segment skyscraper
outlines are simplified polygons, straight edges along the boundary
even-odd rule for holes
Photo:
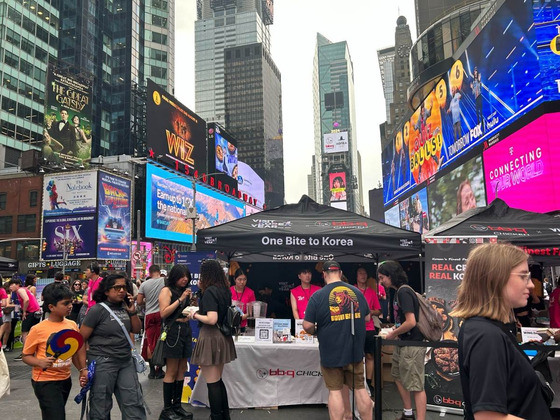
[[[100,2],[93,0],[60,0],[61,22],[59,58],[57,65],[70,73],[93,78],[93,134],[92,155],[129,154],[144,154],[140,129],[143,112],[141,104],[148,77],[172,93],[174,88],[174,0],[134,0],[122,2]]]
[[[195,24],[195,92],[196,112],[204,119],[222,124],[237,139],[240,160],[250,165],[265,182],[266,206],[271,207],[284,204],[284,191],[281,76],[270,54],[270,33],[267,25],[273,24],[272,0],[203,0],[198,3],[198,19]]]
[[[0,0],[0,72],[2,83],[0,87],[0,168],[17,166],[21,151],[41,147],[42,139],[45,94],[48,62],[55,62],[58,52],[59,16],[58,0],[42,0],[30,2]]]
[[[362,187],[360,178],[359,159],[357,148],[353,66],[346,41],[334,43],[318,33],[314,61],[313,85],[315,142],[315,164],[311,166],[315,169],[315,189],[318,202],[358,213],[363,213]]]
[[[381,145],[382,151],[392,139],[392,132],[395,126],[405,115],[408,109],[407,93],[407,89],[410,83],[410,75],[409,54],[412,43],[411,33],[407,20],[403,15],[397,19],[395,31],[395,43],[394,47],[386,48],[382,50],[378,50],[378,56],[384,90],[387,120],[381,126]]]

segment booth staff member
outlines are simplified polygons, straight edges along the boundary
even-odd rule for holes
[[[256,301],[256,299],[254,291],[246,286],[247,282],[247,278],[245,274],[240,268],[235,271],[234,277],[235,285],[230,288],[232,296],[232,301],[242,302],[242,310],[244,314],[240,326],[243,332],[246,327],[248,314],[247,311],[247,305],[248,303]]]
[[[302,268],[298,273],[298,277],[302,285],[296,287],[291,290],[290,295],[291,306],[294,319],[303,319],[305,315],[305,311],[307,307],[310,298],[316,291],[320,290],[320,287],[311,284],[312,274],[310,268]]]

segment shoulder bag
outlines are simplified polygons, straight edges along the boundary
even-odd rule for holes
[[[147,368],[146,363],[142,356],[138,352],[135,347],[126,328],[120,319],[116,315],[109,307],[103,302],[99,304],[104,307],[115,319],[119,324],[126,338],[130,345],[131,349],[131,353],[137,373],[141,373],[145,372]]]

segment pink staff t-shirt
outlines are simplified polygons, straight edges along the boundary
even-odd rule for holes
[[[240,293],[235,290],[235,286],[231,286],[232,301],[242,302],[241,310],[246,314],[247,312],[247,303],[251,302],[256,301],[255,294],[253,290],[247,287],[244,288],[243,292]],[[245,318],[240,325],[241,328],[246,327],[247,321]]]
[[[296,301],[297,308],[297,312],[300,319],[304,319],[306,307],[307,307],[310,298],[316,291],[320,290],[320,287],[315,285],[311,284],[309,289],[303,289],[301,285],[291,289],[291,293],[294,297]]]
[[[365,290],[358,287],[359,290],[363,293],[371,312],[371,310],[381,310],[381,308],[377,295],[374,290],[367,286]],[[376,329],[374,324],[373,317],[371,317],[370,321],[366,323],[366,331],[372,331]]]

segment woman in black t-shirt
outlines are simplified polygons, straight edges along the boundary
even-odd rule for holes
[[[83,293],[80,280],[75,280],[72,284],[71,290],[74,294],[73,305],[71,313],[68,318],[78,323],[78,316],[80,311],[83,304]]]
[[[223,270],[218,261],[214,260],[206,260],[201,264],[199,286],[202,292],[198,312],[191,312],[190,317],[199,321],[200,329],[198,340],[190,361],[200,366],[202,374],[207,382],[208,394],[212,420],[230,420],[229,407],[226,387],[221,378],[224,366],[236,358],[236,353],[232,337],[227,337],[217,328],[217,323],[223,319],[232,300],[229,284]]]
[[[465,405],[465,419],[517,418],[545,420],[551,418],[549,411],[542,393],[540,382],[526,355],[518,348],[516,339],[510,325],[515,322],[512,309],[525,306],[533,285],[528,265],[528,255],[521,249],[510,244],[501,244],[494,243],[480,245],[471,251],[468,258],[463,280],[459,288],[457,306],[450,315],[465,319],[458,335],[459,347],[459,365]]]
[[[182,310],[190,303],[191,289],[188,287],[191,281],[191,274],[187,266],[181,265],[175,265],[171,270],[159,295],[159,305],[162,324],[168,326],[167,335],[163,345],[163,356],[166,362],[166,370],[163,382],[163,390],[164,408],[160,415],[159,420],[177,420],[183,418],[192,419],[193,415],[182,408],[181,401],[184,379],[184,374],[188,366],[188,359],[192,352],[192,333],[187,316],[182,315]]]

